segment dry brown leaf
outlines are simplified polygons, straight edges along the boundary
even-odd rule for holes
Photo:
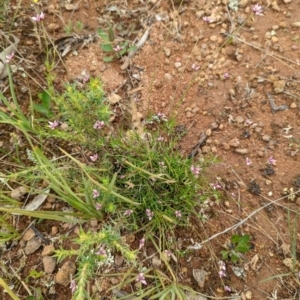
[[[121,101],[121,96],[120,96],[117,94],[111,94],[107,99],[110,103],[111,104],[113,105],[119,103],[120,99]]]
[[[260,259],[258,254],[256,254],[251,260],[249,263],[250,266],[252,270],[257,270],[257,264],[259,260]]]
[[[284,255],[286,256],[290,254],[290,245],[283,242],[283,243],[280,248],[282,249]]]

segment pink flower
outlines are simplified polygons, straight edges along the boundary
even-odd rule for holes
[[[116,52],[120,52],[124,47],[122,47],[118,45],[112,49]]]
[[[87,74],[83,76],[82,81],[84,83],[88,82],[90,78],[89,74]]]
[[[255,14],[256,15],[260,16],[264,15],[262,13],[263,9],[262,6],[259,5],[259,4],[255,4],[257,5],[252,6],[252,10]]]
[[[175,211],[175,215],[177,218],[181,218],[182,216],[181,211],[177,210]]]
[[[167,256],[168,257],[169,257],[173,254],[172,253],[170,250],[166,250],[164,251]]]
[[[95,154],[90,156],[90,160],[93,162],[96,162],[98,158],[98,156],[99,155]]]
[[[193,63],[191,67],[192,69],[196,71],[200,69],[200,66],[197,66],[197,65]]]
[[[93,190],[93,198],[95,198],[99,197],[100,194],[98,190],[94,189]]]
[[[145,279],[144,273],[139,273],[139,274],[136,279],[137,282],[141,282],[142,284],[147,285],[147,283]]]
[[[161,142],[159,141],[164,141],[164,137],[160,136],[157,138],[157,141]]]
[[[220,277],[220,278],[225,277],[226,277],[226,266],[224,262],[223,261],[219,261],[218,263],[219,267],[219,271],[218,273]]]
[[[102,128],[104,125],[104,121],[101,121],[97,120],[94,124],[93,128],[96,129],[102,129]]]
[[[252,165],[252,161],[247,157],[246,158],[246,165],[248,166]]]
[[[10,54],[6,55],[6,58],[5,63],[10,63],[14,56],[14,52],[13,52],[9,55]]]
[[[252,124],[254,122],[252,120],[248,119],[246,119],[245,122],[245,126],[248,126]]]
[[[276,165],[276,160],[271,156],[268,160],[268,164],[272,165]]]
[[[40,15],[34,16],[36,17],[31,17],[31,20],[35,22],[39,22],[44,19],[45,15],[44,12],[41,12]]]
[[[154,215],[154,211],[153,213],[150,209],[146,209],[146,214],[150,222],[150,219],[151,221]]]
[[[107,256],[106,250],[102,247],[99,248],[99,249],[95,254],[103,256]]]
[[[212,23],[213,21],[210,17],[206,16],[203,17],[203,21],[204,21],[208,23]]]
[[[102,204],[98,203],[96,203],[95,207],[97,211],[102,209]]]
[[[222,186],[217,182],[215,183],[210,183],[210,185],[214,190],[218,189],[222,189]]]
[[[145,243],[145,238],[142,238],[139,243],[139,250],[144,247]]]
[[[229,286],[225,286],[224,289],[225,291],[230,292],[231,292],[231,288]]]
[[[224,72],[224,76],[223,74],[224,79],[228,79],[230,77],[227,71],[225,74]]]
[[[53,130],[57,128],[59,125],[59,121],[57,120],[53,121],[55,122],[50,122],[49,120],[48,124],[49,122],[49,128]]]
[[[157,117],[161,120],[167,122],[165,121],[169,121],[168,120],[165,114],[160,112],[158,112],[157,115]]]
[[[72,294],[74,293],[77,288],[77,286],[75,280],[72,279],[70,283],[70,287]]]
[[[125,211],[123,215],[126,216],[130,216],[133,212],[133,210],[129,209]]]
[[[198,177],[200,173],[201,169],[200,167],[195,167],[197,166],[192,165],[190,169],[191,169],[191,172],[196,176],[194,177]]]

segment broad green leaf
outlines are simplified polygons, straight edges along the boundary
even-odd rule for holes
[[[41,104],[33,104],[33,106],[34,110],[38,112],[47,116],[49,115],[49,109]]]
[[[101,49],[105,52],[113,52],[113,48],[111,44],[107,43],[108,44],[100,44]]]
[[[108,34],[103,31],[104,30],[98,29],[98,33],[101,38],[106,42],[109,42],[109,39]]]
[[[238,235],[232,235],[231,240],[233,244],[237,244],[239,242],[240,238],[240,236]]]
[[[135,51],[137,48],[138,47],[134,45],[132,46],[127,49],[127,52]]]
[[[113,59],[113,57],[109,57],[107,56],[103,58],[103,61],[106,62],[111,62]]]
[[[230,257],[230,258],[233,263],[237,263],[239,259],[239,256],[237,254],[233,253],[232,253]]]
[[[238,242],[239,245],[243,245],[248,244],[248,243],[250,239],[250,235],[246,234],[246,235],[241,236]]]
[[[249,252],[249,246],[247,245],[238,245],[235,249],[235,251],[243,253]]]
[[[222,250],[221,253],[223,260],[227,260],[229,255],[229,252],[224,250]]]
[[[49,111],[50,105],[50,95],[47,91],[43,91],[43,93],[41,95],[41,99],[43,106],[47,108]]]

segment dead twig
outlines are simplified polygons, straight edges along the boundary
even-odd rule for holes
[[[286,196],[284,196],[278,199],[273,201],[267,198],[268,197],[262,197],[270,202],[263,206],[257,209],[251,213],[245,218],[236,224],[220,232],[213,235],[199,244],[203,245],[219,236],[224,234],[232,230],[235,230],[260,211],[264,209],[270,205],[276,203],[277,205],[277,202],[288,197],[288,195]],[[300,190],[299,189],[296,193],[300,192]]]

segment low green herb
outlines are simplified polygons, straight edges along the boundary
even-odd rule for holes
[[[251,247],[250,239],[250,235],[246,234],[246,235],[239,236],[241,235],[232,235],[230,244],[225,245],[226,250],[222,250],[221,252],[223,260],[228,260],[230,259],[233,263],[237,263],[241,258],[241,254],[249,252]]]
[[[129,46],[129,41],[126,41],[118,43],[116,42],[114,33],[112,28],[110,27],[107,33],[99,28],[98,33],[102,41],[100,44],[101,49],[105,52],[108,53],[113,54],[109,56],[106,56],[102,59],[106,62],[110,62],[119,59],[127,53],[131,52],[137,48],[136,46]]]

